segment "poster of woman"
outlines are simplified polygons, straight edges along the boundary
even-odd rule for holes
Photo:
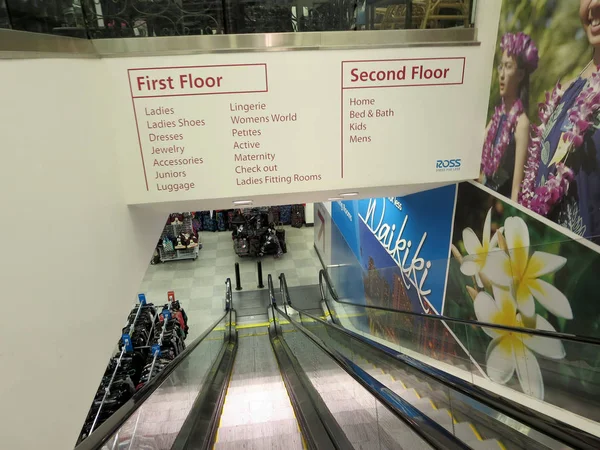
[[[542,8],[537,0],[504,0],[499,31],[499,44],[496,60],[500,67],[492,83],[490,106],[494,108],[490,121],[483,150],[481,182],[500,193],[582,237],[600,244],[600,72],[600,0],[579,0],[545,1]],[[522,98],[522,91],[529,91],[529,98]],[[529,133],[523,130],[528,120]]]
[[[483,147],[480,182],[517,202],[521,183],[523,179],[525,161],[529,144],[529,135],[530,121],[527,115],[527,109],[529,105],[529,76],[536,70],[538,63],[538,51],[531,37],[521,32],[516,33],[506,33],[501,37],[500,48],[502,55],[497,69],[498,77],[498,89],[502,100],[495,109],[486,131],[486,139]]]

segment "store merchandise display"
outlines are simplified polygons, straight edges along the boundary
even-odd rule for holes
[[[292,205],[291,208],[291,219],[290,217],[291,226],[297,228],[301,228],[305,223],[305,205]]]
[[[148,359],[142,371],[140,379],[136,389],[138,390],[146,383],[160,372],[185,349],[185,340],[188,333],[187,316],[178,301],[172,301],[159,315],[160,329],[160,333],[155,333],[151,342],[151,350],[152,358]]]
[[[221,231],[230,231],[230,224],[231,220],[235,214],[237,210],[230,209],[228,210],[202,211],[192,212],[192,222],[194,230],[197,233],[201,231],[208,231],[212,232]]]
[[[281,222],[277,225],[273,219],[277,218],[281,218],[281,210],[278,206],[273,208],[254,208],[245,210],[235,216],[232,222],[233,228],[232,234],[234,251],[239,256],[258,256],[271,255],[278,257],[287,252],[287,246],[285,240],[285,230],[280,226]]]
[[[185,213],[171,213],[164,228],[157,246],[157,252],[161,262],[189,259],[196,259],[201,245],[197,234],[194,230],[192,213],[187,212]]]
[[[187,316],[179,301],[175,300],[174,293],[169,291],[169,302],[161,308],[146,302],[144,294],[140,294],[140,303],[133,308],[128,317],[127,324],[123,329],[118,345],[119,352],[110,359],[79,436],[78,443],[84,440],[114,413],[150,380],[160,372],[185,349],[185,340],[188,333]]]
[[[239,256],[256,256],[273,255],[278,257],[287,252],[283,225],[289,225],[300,229],[305,223],[305,204],[294,204],[259,208],[200,211],[170,214],[158,244],[151,264],[163,262],[197,258],[202,245],[198,237],[200,232],[218,232],[231,231],[235,253]]]
[[[298,227],[305,223],[305,204],[297,204],[295,205],[284,205],[258,208],[203,211],[191,212],[192,226],[193,232],[196,234],[203,231],[217,232],[218,231],[234,231],[235,227],[234,218],[241,216],[248,217],[256,214],[259,210],[268,214],[267,222],[280,225],[290,225]],[[175,215],[181,216],[182,212]]]

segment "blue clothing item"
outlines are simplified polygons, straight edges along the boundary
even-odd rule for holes
[[[571,151],[565,161],[566,165],[574,171],[574,178],[565,197],[558,203],[548,215],[549,219],[581,236],[600,244],[600,123],[597,115],[585,136],[583,145]],[[587,80],[579,77],[568,88],[547,123],[542,142],[539,168],[536,178],[536,187],[543,185],[551,174],[555,174],[555,164],[549,165],[555,154],[563,132],[567,131],[573,127],[568,115],[568,111],[575,103],[578,96],[587,84]]]
[[[515,158],[516,146],[514,133],[511,133],[509,144],[505,150],[500,162],[499,166],[495,173],[490,176],[485,178],[485,185],[502,195],[510,198],[511,197],[514,174]],[[506,114],[502,114],[496,134],[494,137],[494,148],[497,146],[504,127],[508,126],[507,116]]]

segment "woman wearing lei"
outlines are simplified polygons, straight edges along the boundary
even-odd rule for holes
[[[493,116],[486,130],[486,137],[483,148],[480,181],[495,191],[516,201],[523,178],[525,164],[529,142],[529,120],[526,113],[529,103],[529,78],[537,67],[539,58],[537,49],[531,38],[527,34],[520,33],[507,33],[502,37],[500,47],[502,51],[502,58],[498,67],[499,81],[499,90],[502,101],[500,105],[496,106]]]
[[[580,0],[580,19],[589,44],[594,49],[593,58],[584,68],[575,80],[565,85],[565,90],[558,83],[553,91],[546,94],[546,101],[540,105],[539,113],[541,124],[533,128],[524,178],[519,198],[521,204],[584,237],[600,241],[600,122],[598,114],[600,107],[600,74],[598,70],[600,63],[600,0]]]

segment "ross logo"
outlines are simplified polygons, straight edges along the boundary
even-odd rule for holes
[[[443,160],[437,160],[436,163],[436,171],[456,171],[460,170],[461,164],[461,159],[447,159]]]

